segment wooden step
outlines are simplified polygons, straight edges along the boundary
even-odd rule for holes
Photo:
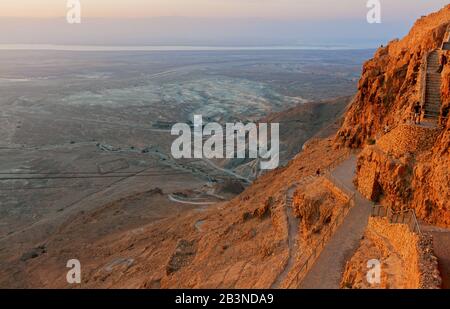
[[[441,102],[440,101],[426,100],[424,104],[424,106],[428,106],[439,107],[441,106]]]
[[[430,116],[424,116],[423,119],[423,121],[429,120],[433,121],[437,121],[439,118],[440,117]]]
[[[424,108],[425,112],[430,111],[440,113],[440,107],[436,107],[438,106],[434,107],[429,106]]]
[[[440,115],[440,112],[436,111],[430,111],[426,110],[424,114],[427,115]]]
[[[427,108],[440,109],[441,104],[430,102],[426,102],[425,106],[423,107]]]
[[[435,118],[439,118],[439,115],[438,115],[431,113],[429,114],[425,114],[424,113],[423,118],[428,118],[428,119],[432,118],[437,119]]]
[[[442,83],[441,74],[437,73],[437,71],[440,67],[439,55],[437,51],[434,51],[429,54],[427,61],[426,76],[425,80],[426,84],[425,91],[425,100],[423,108],[423,118],[434,123],[438,119],[440,115],[441,103],[441,85]]]
[[[426,108],[425,111],[425,113],[431,113],[440,114],[440,110],[436,109],[430,109]]]

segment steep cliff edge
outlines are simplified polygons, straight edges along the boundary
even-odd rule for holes
[[[401,40],[393,40],[387,46],[379,48],[372,59],[364,63],[362,75],[358,85],[358,92],[345,118],[344,123],[337,136],[337,143],[352,147],[362,147],[367,140],[375,138],[377,134],[381,132],[386,124],[392,127],[409,119],[412,105],[420,99],[420,70],[426,56],[430,52],[441,47],[447,29],[450,24],[450,4],[441,10],[417,21],[407,36]],[[447,101],[444,105],[449,105],[449,89],[450,77],[448,66],[442,75],[442,98]]]
[[[412,106],[417,102],[423,102],[421,90],[423,79],[422,73],[428,53],[435,51],[449,59],[450,53],[441,49],[443,41],[448,39],[447,29],[450,25],[450,4],[440,11],[418,20],[408,35],[401,40],[394,40],[385,47],[379,48],[372,59],[365,63],[357,94],[336,137],[336,145],[364,149],[358,161],[356,182],[360,191],[368,198],[394,208],[414,208],[419,218],[429,223],[449,227],[450,223],[450,178],[449,174],[450,158],[450,123],[448,119],[450,100],[450,62],[445,65],[441,74],[440,92],[432,95],[441,99],[440,116],[436,121],[419,126],[413,124],[410,120]]]
[[[60,276],[66,273],[66,261],[75,257],[83,262],[82,288],[265,288],[285,285],[298,275],[302,262],[332,219],[342,199],[331,190],[323,190],[316,172],[324,171],[349,152],[345,147],[334,149],[334,145],[364,148],[358,160],[356,183],[360,192],[371,199],[395,208],[415,208],[418,216],[424,221],[450,227],[449,195],[450,133],[448,120],[441,126],[417,126],[409,123],[411,105],[420,99],[420,71],[426,54],[440,47],[450,20],[450,5],[439,12],[419,20],[406,38],[379,49],[374,58],[365,64],[357,95],[349,109],[342,127],[334,139],[314,139],[286,166],[264,174],[241,194],[229,202],[181,213],[125,231],[99,233],[101,216],[96,212],[84,212],[45,242],[45,248],[35,248],[45,253],[21,262],[22,252],[17,253],[11,260],[11,268],[0,268],[0,286],[57,287],[71,288]],[[357,287],[368,257],[374,252],[382,261],[389,258],[389,242],[373,237],[362,243],[362,248],[355,256],[344,277],[343,287]],[[387,226],[385,234],[399,243],[391,252],[406,252],[405,258],[391,259],[393,267],[404,262],[405,266],[389,268],[398,271],[409,270],[402,282],[415,283],[414,287],[420,286],[419,271],[409,264],[411,256],[418,260],[419,256],[410,245],[416,237],[396,227]],[[450,64],[442,72],[441,94],[443,115],[447,115],[450,104]],[[23,276],[17,275],[15,265],[20,265]],[[296,189],[291,200],[290,195],[291,187]],[[380,246],[370,252],[372,244]],[[141,207],[152,207],[144,202]]]

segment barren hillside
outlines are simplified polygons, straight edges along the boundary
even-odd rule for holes
[[[405,39],[392,41],[388,46],[381,47],[364,66],[358,92],[337,135],[309,141],[306,146],[287,166],[267,173],[259,178],[241,194],[229,202],[223,202],[209,208],[198,208],[132,229],[98,236],[97,232],[103,221],[97,212],[85,212],[50,238],[43,248],[37,247],[38,257],[20,262],[22,272],[27,274],[26,282],[29,287],[69,287],[61,278],[67,259],[78,258],[83,266],[82,287],[95,288],[249,288],[298,287],[299,282],[295,280],[301,268],[301,258],[333,238],[333,231],[339,227],[335,220],[336,214],[346,216],[344,207],[353,197],[321,177],[324,171],[349,154],[351,148],[361,148],[356,169],[356,186],[366,199],[376,201],[393,208],[414,208],[422,220],[435,225],[450,226],[449,183],[450,149],[450,121],[441,115],[447,115],[450,102],[450,64],[446,65],[442,73],[440,117],[419,125],[410,123],[411,106],[421,99],[421,68],[429,52],[440,49],[450,22],[450,4],[441,11],[419,20]],[[419,287],[418,274],[413,269],[397,286]],[[389,257],[389,241],[385,242],[375,238],[369,241],[380,244],[375,253],[381,258]],[[343,285],[350,287],[360,286],[357,282],[361,274],[353,275],[349,266]],[[386,232],[395,236],[397,228],[405,233],[405,239],[397,239],[399,243],[418,239],[401,227],[392,227]],[[14,286],[17,278],[1,274],[0,286]],[[120,203],[109,204],[109,213],[121,207]],[[417,281],[414,286],[404,284],[410,277]],[[360,253],[352,259],[358,268]],[[341,256],[352,257],[351,248]],[[152,196],[159,197],[159,193],[151,191]],[[20,260],[20,254],[10,260]],[[404,248],[399,244],[396,253]],[[396,263],[404,261],[399,257]]]

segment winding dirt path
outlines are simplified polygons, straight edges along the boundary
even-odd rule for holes
[[[212,205],[217,203],[219,202],[195,202],[182,200],[175,197],[169,194],[168,197],[169,200],[173,202],[185,204],[196,205]]]
[[[249,184],[253,183],[252,182],[251,180],[234,172],[231,170],[223,168],[217,165],[209,159],[203,158],[202,160],[210,166],[217,170],[222,172],[239,180],[242,180]]]
[[[314,264],[302,282],[299,287],[303,289],[339,289],[342,276],[346,263],[351,257],[357,249],[362,238],[370,216],[372,208],[372,203],[362,196],[356,189],[353,183],[353,179],[356,171],[356,156],[352,155],[333,170],[332,175],[332,179],[336,179],[341,183],[336,186],[340,187],[344,186],[352,191],[355,195],[355,206],[352,207],[342,223],[327,243]]]
[[[288,243],[289,255],[288,260],[282,272],[278,276],[271,288],[276,289],[280,288],[282,284],[291,270],[295,262],[298,252],[298,245],[297,241],[298,231],[300,220],[293,215],[293,210],[292,206],[294,193],[297,187],[296,184],[288,189],[286,196],[285,210],[287,219],[288,227]]]

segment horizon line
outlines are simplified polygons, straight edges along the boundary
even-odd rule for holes
[[[366,21],[366,18],[354,17],[318,18],[278,17],[262,17],[254,16],[244,17],[222,16],[223,17],[215,16],[186,16],[182,15],[178,16],[174,15],[168,15],[164,16],[141,16],[131,17],[109,16],[105,17],[97,16],[84,16],[83,19],[90,20],[90,19],[107,20],[136,20],[159,19],[168,19],[172,18],[189,19],[219,20],[253,20],[276,21],[318,22],[339,21]],[[0,16],[0,19],[34,19],[38,20],[47,19],[49,20],[54,19],[66,18],[66,15],[54,16]],[[383,21],[383,23],[404,22],[410,22],[412,19],[406,18],[388,20]],[[421,17],[417,17],[417,21]]]
[[[329,46],[321,44],[316,45],[312,44],[285,46],[281,45],[265,46],[245,46],[243,45],[229,46],[187,45],[75,45],[53,44],[4,44],[0,43],[0,51],[12,51],[16,50],[27,51],[68,51],[91,52],[108,52],[131,51],[272,51],[307,50],[333,51],[358,50],[373,50],[378,47],[364,46],[354,46],[334,44]]]

